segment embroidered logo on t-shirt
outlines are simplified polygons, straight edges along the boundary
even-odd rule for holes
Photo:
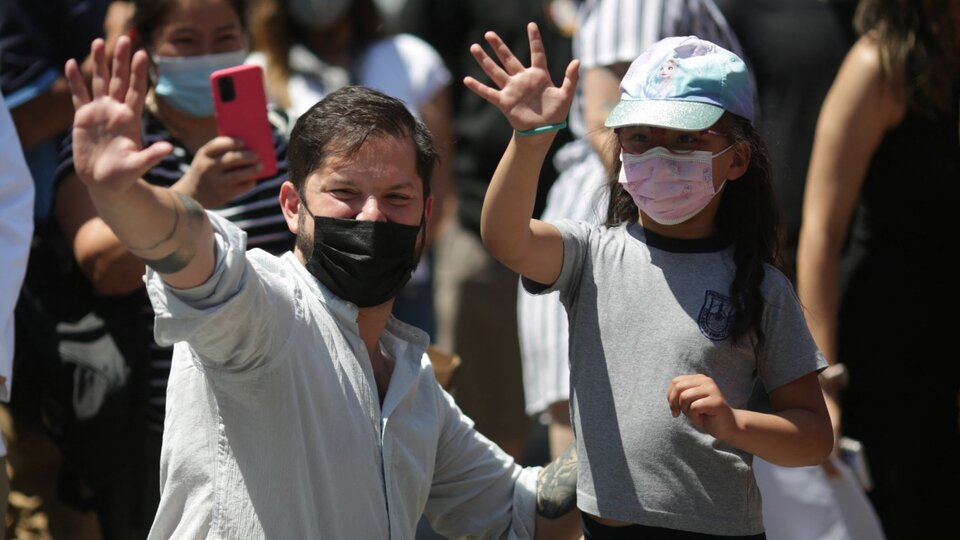
[[[706,337],[714,341],[721,341],[729,337],[733,319],[733,307],[729,298],[714,291],[706,290],[705,299],[698,317],[698,323],[701,333]]]

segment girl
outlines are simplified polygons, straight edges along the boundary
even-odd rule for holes
[[[743,61],[732,53],[693,36],[660,40],[634,61],[621,82],[621,100],[606,119],[618,137],[607,224],[595,227],[564,221],[550,224],[531,219],[537,175],[555,129],[564,124],[577,81],[577,61],[569,65],[561,88],[555,87],[547,76],[545,55],[536,25],[528,25],[532,66],[524,67],[494,32],[485,36],[500,61],[500,66],[475,44],[470,51],[499,90],[468,77],[464,84],[502,111],[516,130],[487,191],[481,222],[484,242],[493,255],[523,276],[525,288],[533,292],[559,291],[570,320],[571,410],[579,453],[578,496],[586,538],[627,537],[763,537],[760,498],[751,469],[752,454],[785,466],[819,464],[832,450],[832,432],[816,374],[826,364],[810,336],[791,285],[776,268],[777,229],[764,146],[752,127],[753,95]]]

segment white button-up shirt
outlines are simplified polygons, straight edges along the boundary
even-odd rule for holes
[[[426,353],[427,334],[391,318],[380,344],[397,361],[382,408],[367,353],[358,332],[356,307],[334,296],[315,279],[291,252],[279,258],[258,250],[245,252],[245,233],[223,219],[210,215],[217,241],[217,268],[207,283],[191,290],[176,290],[164,285],[157,274],[147,271],[148,290],[156,312],[156,338],[162,344],[176,343],[169,381],[161,463],[162,500],[149,538],[412,539],[421,513],[425,513],[437,531],[450,537],[532,538],[537,469],[521,469],[512,459],[480,434],[436,382]]]

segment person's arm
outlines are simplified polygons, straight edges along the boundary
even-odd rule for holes
[[[0,400],[7,401],[9,397],[9,380],[12,374],[14,335],[14,311],[25,275],[33,230],[34,185],[2,95],[0,93],[0,149],[0,204],[0,266],[3,270],[0,280]]]
[[[129,252],[109,227],[99,216],[87,188],[75,174],[69,174],[57,186],[54,206],[58,223],[65,238],[72,249],[79,268],[97,292],[104,295],[122,295],[131,293],[143,287],[144,262]]]
[[[674,378],[669,386],[667,398],[674,416],[685,415],[699,429],[723,441],[775,464],[785,466],[819,465],[830,453],[833,447],[833,434],[816,373],[812,372],[772,390],[769,394],[774,413],[764,413],[743,409],[732,408],[726,401],[713,379],[703,374],[684,375]]]
[[[839,287],[839,258],[870,160],[887,130],[899,122],[905,108],[881,75],[877,46],[866,36],[859,40],[847,55],[825,100],[818,120],[804,194],[802,221],[797,258],[797,289],[800,300],[805,309],[809,328],[816,342],[830,363],[837,362],[837,326]]]
[[[73,110],[69,85],[65,77],[57,77],[52,84],[36,96],[11,110],[11,114],[24,149],[29,149],[46,140],[64,133],[71,125],[73,118]],[[108,8],[103,26],[107,53],[111,52],[116,41],[128,28],[128,23],[133,11],[133,2],[113,1]],[[87,80],[92,76],[92,59],[88,57],[81,69]]]
[[[571,476],[575,486],[576,469],[575,456],[568,455],[545,470],[538,467],[520,468],[513,459],[475,429],[472,422],[459,409],[450,395],[436,388],[441,426],[435,465],[429,495],[424,512],[435,531],[447,537],[495,538],[560,540],[578,538],[580,533],[579,521],[566,519],[572,507],[569,488]],[[543,479],[544,471],[549,478]]]
[[[492,255],[514,271],[537,282],[547,284],[553,283],[559,275],[563,260],[563,246],[559,231],[553,226],[532,218],[539,172],[556,132],[555,131],[523,136],[515,132],[494,174],[486,194],[481,215],[481,233],[485,245]],[[501,63],[502,68],[477,44],[470,46],[471,53],[499,90],[492,89],[469,76],[463,82],[471,90],[498,108],[516,131],[526,131],[548,125],[557,125],[566,120],[577,81],[578,62],[574,59],[567,67],[563,83],[558,89],[550,79],[544,49],[536,23],[529,23],[528,28],[532,66],[525,68],[500,38],[494,32],[487,32],[485,36]]]
[[[612,167],[609,145],[613,143],[613,131],[603,125],[606,118],[619,101],[619,84],[630,63],[618,63],[610,66],[602,66],[584,70],[582,77],[582,107],[587,139],[608,170]]]
[[[87,187],[92,202],[102,219],[131,253],[162,275],[164,281],[175,288],[190,288],[201,284],[212,274],[214,267],[214,237],[208,218],[200,205],[194,200],[171,190],[152,186],[140,178],[173,149],[169,143],[158,142],[145,149],[141,148],[140,121],[146,90],[147,55],[139,50],[131,57],[131,43],[124,35],[118,41],[113,57],[112,70],[108,70],[103,40],[95,40],[90,48],[94,66],[90,89],[86,85],[75,60],[67,61],[66,71],[76,111],[73,132],[74,163],[77,176]]]

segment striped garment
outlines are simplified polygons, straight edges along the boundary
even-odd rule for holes
[[[236,198],[223,207],[211,210],[236,224],[248,234],[247,248],[260,248],[277,256],[293,248],[295,237],[288,229],[279,205],[280,186],[286,178],[287,164],[287,117],[283,112],[271,110],[268,116],[272,127],[278,164],[278,174],[272,177],[260,180],[252,190]],[[162,430],[165,411],[166,390],[172,355],[172,348],[158,346],[154,339],[154,314],[144,288],[131,295],[140,298],[142,339],[147,351],[149,367],[145,375],[147,388],[145,396],[136,396],[133,400],[143,406],[149,429],[158,431]],[[174,150],[145,175],[144,179],[151,184],[168,187],[174,184],[187,172],[194,157],[183,144],[170,133],[157,117],[145,111],[143,119],[144,148],[156,142],[167,141],[173,145]],[[61,150],[61,160],[57,172],[57,180],[73,172],[72,145],[69,136]],[[137,362],[136,358],[126,358],[126,364]],[[69,340],[73,336],[61,334],[61,340]]]

